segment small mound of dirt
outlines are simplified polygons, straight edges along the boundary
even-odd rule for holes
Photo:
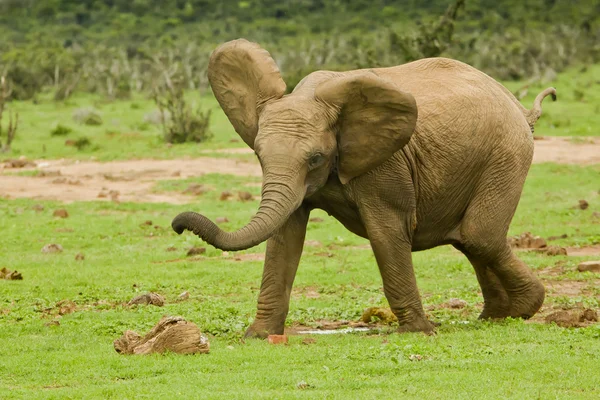
[[[239,200],[243,202],[252,200],[253,198],[252,194],[246,191],[240,191],[239,193],[238,191],[238,196]]]
[[[69,214],[67,210],[65,209],[58,209],[53,212],[53,216],[55,217],[64,218],[68,218],[69,216]]]
[[[187,256],[191,256],[204,254],[206,252],[206,248],[204,247],[194,247],[190,249],[189,249],[187,253]]]
[[[565,248],[558,246],[548,246],[548,245],[545,239],[539,236],[534,236],[529,232],[525,232],[520,235],[515,236],[507,238],[508,243],[512,248],[519,249],[523,249],[532,250],[552,256],[561,255],[567,255],[567,251]]]
[[[85,255],[83,253],[79,253],[75,256],[75,260],[77,261],[81,261],[85,260]]]
[[[583,310],[562,310],[553,313],[545,317],[545,322],[549,324],[554,323],[559,326],[564,328],[577,327],[582,327],[586,326],[591,322],[598,322],[598,316],[595,310],[589,309],[585,309]]]
[[[363,313],[361,317],[361,321],[365,323],[377,322],[379,321],[384,324],[390,324],[398,321],[397,318],[389,308],[377,307],[369,307],[363,311]],[[378,318],[373,322],[373,317]]]
[[[16,271],[12,271],[8,270],[5,266],[0,271],[0,279],[9,280],[21,280],[23,279],[22,274],[15,270]]]
[[[150,292],[136,297],[128,302],[128,306],[137,305],[153,305],[161,307],[165,304],[164,303],[165,299],[159,294]]]
[[[600,261],[585,261],[587,262],[582,262],[578,265],[577,270],[580,272],[589,272],[600,273]]]
[[[204,185],[200,184],[190,184],[183,192],[183,194],[188,194],[198,196],[203,194],[209,191]]]
[[[63,247],[59,244],[48,244],[44,246],[41,251],[43,253],[59,253],[63,251]]]
[[[450,298],[447,302],[443,304],[443,307],[453,309],[460,309],[464,308],[469,304],[465,301],[460,299],[454,298]]]
[[[157,353],[161,354],[167,351],[182,354],[189,354],[208,353],[210,349],[209,341],[200,331],[196,325],[187,321],[182,317],[168,317],[164,316],[150,332],[143,337],[133,331],[126,331],[122,337],[115,340],[113,344],[116,351],[121,354],[146,354]]]
[[[546,240],[539,236],[534,236],[529,232],[525,232],[520,235],[509,237],[508,240],[509,245],[514,248],[527,249],[538,249],[543,248],[548,246]]]
[[[17,168],[34,167],[38,166],[33,162],[28,160],[23,156],[18,159],[8,159],[3,161],[3,166],[8,169],[13,168]]]

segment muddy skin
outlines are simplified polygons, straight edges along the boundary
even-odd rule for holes
[[[242,250],[267,240],[266,256],[256,319],[246,334],[251,338],[283,333],[291,289],[301,255],[310,210],[324,209],[355,234],[369,239],[383,280],[383,290],[402,332],[433,332],[434,326],[425,316],[413,269],[411,253],[450,243],[466,255],[475,269],[486,303],[481,318],[532,317],[544,301],[544,286],[513,252],[506,238],[533,155],[532,127],[540,116],[543,97],[556,95],[552,87],[538,94],[531,110],[525,109],[507,89],[485,74],[461,62],[443,58],[424,59],[396,67],[339,72],[319,71],[306,76],[289,96],[275,62],[264,49],[243,39],[222,44],[212,55],[209,64],[209,80],[216,97],[241,139],[256,152],[263,171],[262,199],[254,218],[240,230],[228,234],[202,215],[190,212],[177,216],[172,225],[177,233],[189,229],[210,244],[224,250]]]

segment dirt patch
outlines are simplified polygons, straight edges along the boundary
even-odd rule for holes
[[[31,198],[43,200],[57,200],[65,202],[102,200],[107,201],[115,200],[113,196],[97,197],[101,193],[119,193],[118,201],[129,202],[163,202],[175,204],[184,204],[194,201],[194,193],[153,193],[152,189],[157,181],[162,180],[191,178],[210,173],[217,173],[244,176],[263,176],[258,162],[245,162],[232,159],[203,157],[204,158],[173,160],[136,160],[112,162],[80,162],[69,160],[43,160],[32,162],[25,160],[13,160],[0,164],[0,174],[2,178],[0,189],[0,197],[11,198]],[[583,165],[600,164],[600,140],[590,139],[582,143],[576,143],[568,138],[556,137],[547,137],[535,141],[534,163],[550,162]],[[252,150],[248,148],[211,150],[206,153],[241,154],[251,154]],[[18,171],[39,171],[37,176],[17,176],[6,173]]]
[[[118,200],[125,202],[163,202],[175,204],[185,204],[195,200],[194,194],[170,193],[153,193],[153,188],[156,182],[162,180],[182,179],[201,176],[208,173],[217,173],[244,176],[262,176],[262,172],[259,164],[219,158],[199,158],[195,159],[167,160],[136,160],[100,163],[101,162],[79,162],[67,160],[37,161],[36,167],[22,168],[17,171],[40,171],[38,176],[19,176],[7,174],[10,172],[15,173],[16,169],[0,169],[2,180],[0,187],[0,197],[13,198],[31,198],[43,200],[58,200],[68,203],[76,201],[115,201],[114,196],[98,196],[102,193],[118,193]],[[73,185],[68,182],[80,181],[82,185]],[[64,180],[56,181],[55,175],[60,175]]]
[[[544,280],[543,283],[548,297],[572,297],[589,296],[593,294],[593,289],[599,285],[600,285],[600,279],[589,281],[565,280]]]
[[[587,138],[586,142],[577,143],[566,137],[545,137],[540,140],[535,140],[535,147],[533,163],[537,163],[552,162],[562,164],[572,164],[583,165],[600,164],[600,141],[593,138]]]
[[[567,250],[569,256],[600,256],[600,245],[592,245],[594,246],[576,247],[568,247]]]

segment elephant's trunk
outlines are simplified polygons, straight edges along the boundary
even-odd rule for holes
[[[305,192],[304,185],[291,185],[283,182],[294,182],[290,178],[283,180],[279,177],[274,177],[266,174],[262,188],[262,198],[257,212],[246,226],[234,232],[226,232],[222,230],[214,223],[204,216],[194,212],[185,212],[180,214],[173,220],[172,227],[179,235],[186,229],[192,231],[206,242],[224,251],[232,251],[248,249],[263,242],[273,235],[287,220],[292,213],[301,205]]]

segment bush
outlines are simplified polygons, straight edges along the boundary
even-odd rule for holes
[[[154,89],[154,100],[160,112],[160,120],[163,127],[164,139],[167,143],[204,142],[212,136],[209,129],[211,116],[211,109],[203,110],[201,106],[195,108],[187,104],[184,95],[183,85],[168,80],[162,87]]]
[[[101,116],[97,110],[90,108],[77,109],[73,114],[73,119],[77,122],[81,124],[93,126],[97,126],[102,125],[103,122]]]
[[[58,124],[56,127],[51,130],[51,136],[65,136],[69,134],[73,131],[71,128]]]

